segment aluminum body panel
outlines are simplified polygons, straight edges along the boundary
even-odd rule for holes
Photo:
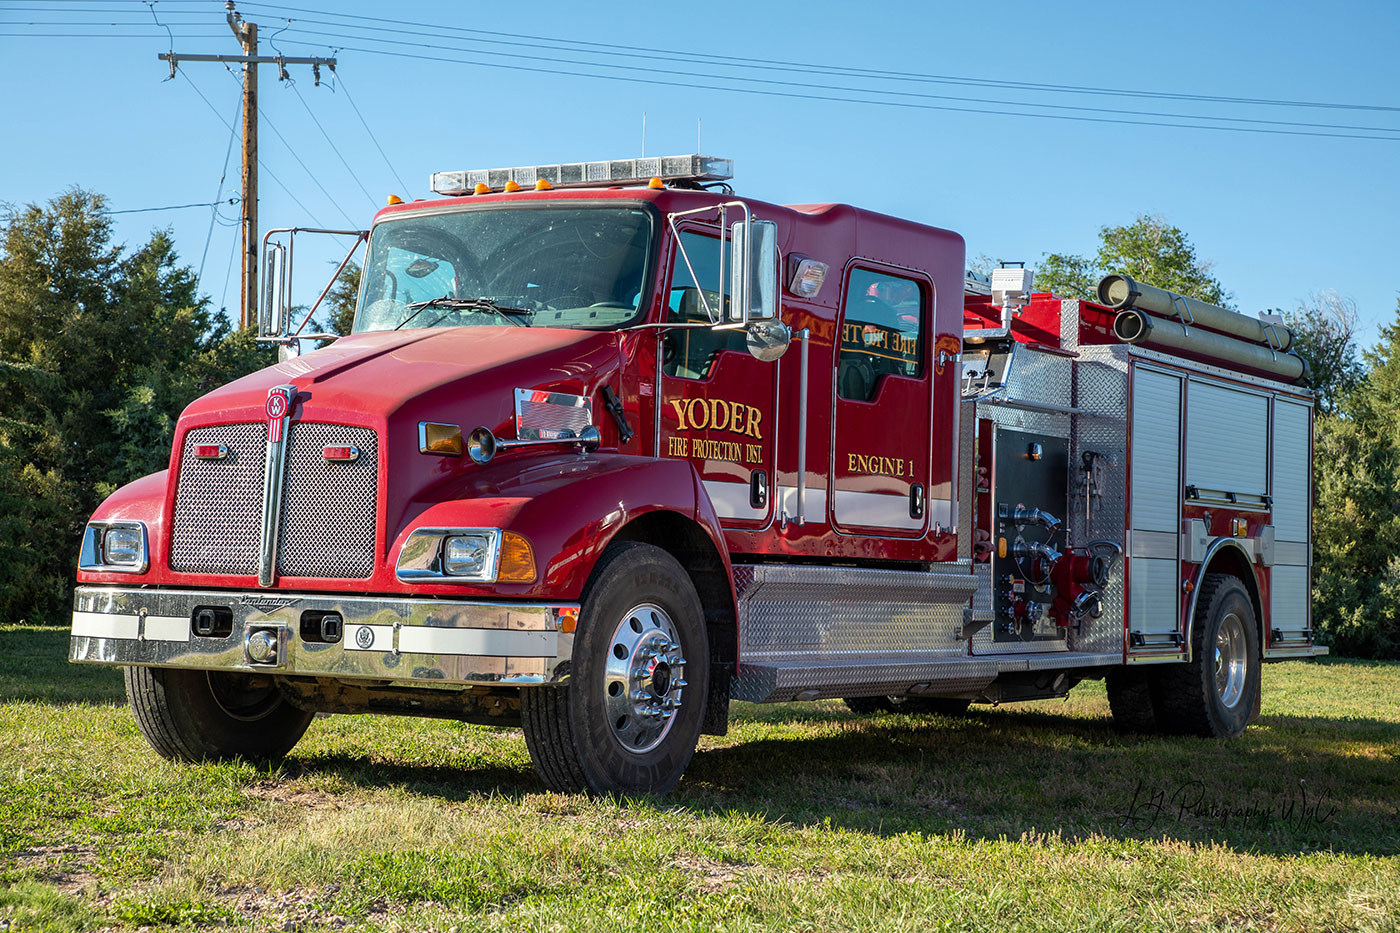
[[[560,681],[572,652],[573,635],[562,632],[563,619],[578,612],[578,604],[550,605],[243,592],[79,587],[75,595],[70,660],[83,663],[169,667],[441,684],[526,684]],[[344,621],[342,639],[334,644],[302,639],[301,616],[307,613],[339,612]],[[190,619],[197,607],[227,607],[233,615],[232,632],[224,638],[193,635]],[[244,649],[245,637],[257,630],[277,634],[280,653],[273,664],[252,663]]]
[[[1132,528],[1178,534],[1181,502],[1181,408],[1183,379],[1179,376],[1138,366],[1134,376],[1132,392],[1132,457],[1130,487],[1132,492],[1131,509]]]
[[[1269,399],[1266,395],[1191,378],[1187,388],[1184,483],[1201,489],[1263,496],[1268,493],[1268,463]]]
[[[1273,507],[1272,520],[1277,542],[1310,542],[1310,489],[1311,411],[1308,406],[1277,398],[1274,403],[1274,427],[1272,443],[1273,481],[1272,485]]]
[[[1270,596],[1271,610],[1269,622],[1271,629],[1283,633],[1286,639],[1295,639],[1311,629],[1309,608],[1310,602],[1309,568],[1305,566],[1285,566],[1277,565],[1272,568],[1270,582]]]

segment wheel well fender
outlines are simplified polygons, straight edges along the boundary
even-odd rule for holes
[[[611,541],[635,541],[649,543],[666,551],[676,558],[690,577],[702,604],[710,645],[712,661],[736,665],[738,657],[737,609],[728,554],[715,543],[712,531],[694,519],[673,511],[657,510],[638,516],[618,531]]]
[[[1197,568],[1186,614],[1185,643],[1188,661],[1192,659],[1193,633],[1200,592],[1207,574],[1224,574],[1239,579],[1247,591],[1255,617],[1258,640],[1261,651],[1264,643],[1264,616],[1259,582],[1253,564],[1252,555],[1234,538],[1218,538],[1210,545],[1204,558]]]

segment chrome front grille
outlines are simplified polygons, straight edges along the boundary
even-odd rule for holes
[[[333,578],[369,578],[375,560],[378,444],[374,430],[327,424],[294,422],[289,429],[277,563],[278,575]],[[258,574],[264,475],[266,466],[267,422],[199,428],[188,433],[182,454],[171,536],[170,568],[176,572],[253,575]],[[326,446],[350,446],[359,449],[358,459],[350,462],[328,462],[322,454]],[[228,450],[226,458],[201,461],[194,452],[199,445],[223,444]]]
[[[174,571],[222,574],[253,574],[257,572],[267,432],[267,423],[225,425],[193,430],[187,435],[182,455],[171,539],[170,566]],[[203,461],[195,456],[196,445],[222,444],[229,450],[226,458]]]
[[[338,425],[294,422],[290,427],[281,532],[279,542],[277,569],[278,575],[341,578],[364,578],[371,575],[374,559],[377,476],[377,438],[372,430]],[[328,446],[348,446],[357,448],[360,456],[352,462],[326,462],[322,450]]]

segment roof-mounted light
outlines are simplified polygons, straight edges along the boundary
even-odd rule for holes
[[[524,188],[532,188],[542,179],[557,188],[628,186],[646,186],[655,178],[667,184],[724,181],[733,178],[733,160],[703,155],[686,155],[501,168],[433,173],[430,179],[431,190],[440,195],[457,196],[480,192],[480,185],[492,190],[503,190],[509,181]]]

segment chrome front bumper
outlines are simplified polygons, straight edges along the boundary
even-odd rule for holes
[[[196,591],[83,586],[76,590],[69,660],[80,663],[172,667],[383,681],[476,685],[556,683],[564,679],[572,651],[578,604],[527,604],[285,594],[215,590]],[[196,609],[211,607],[230,610],[233,625],[229,635],[196,635],[192,621]],[[329,643],[303,627],[328,612],[340,614],[340,639]]]

